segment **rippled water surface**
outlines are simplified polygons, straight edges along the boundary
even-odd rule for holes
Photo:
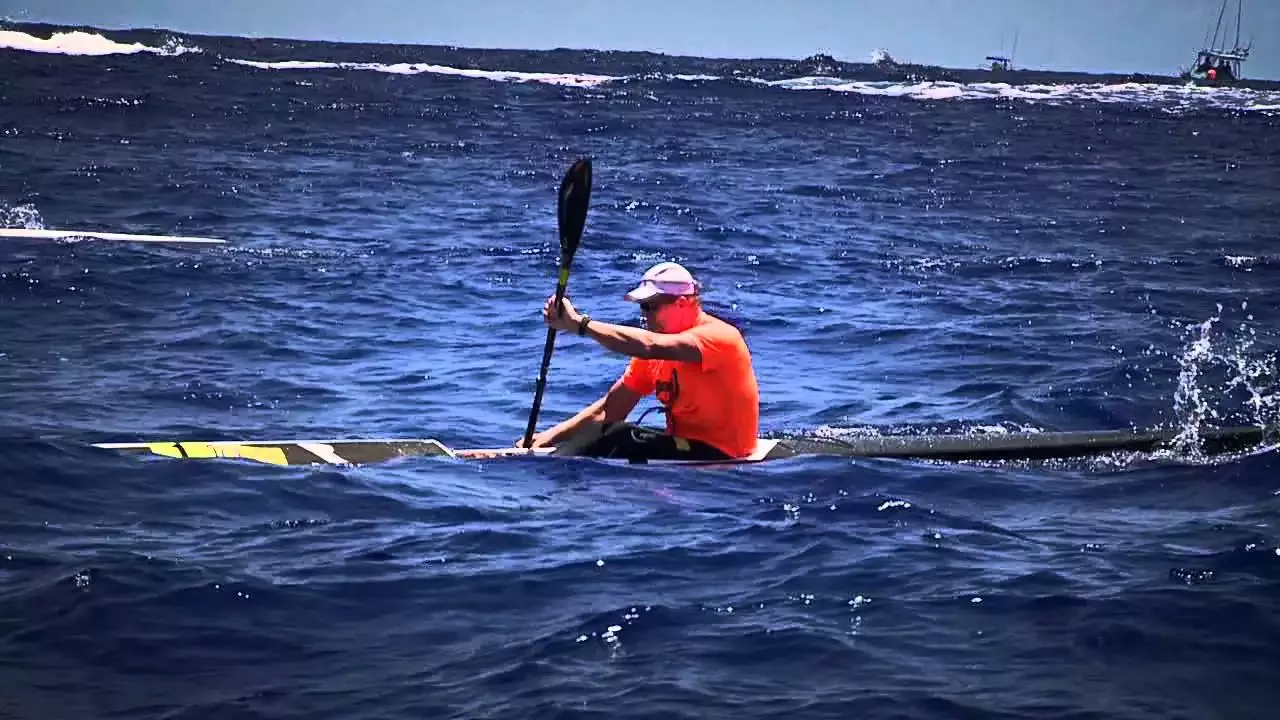
[[[1069,79],[1049,85],[810,72],[799,63],[739,63],[572,51],[531,53],[188,37],[152,32],[65,35],[51,48],[47,28],[0,31],[0,225],[223,237],[220,247],[0,239],[0,718],[686,717],[691,718],[1273,718],[1280,633],[1277,459],[1266,451],[1209,460],[1190,451],[1048,462],[948,463],[808,457],[738,468],[627,467],[592,461],[407,459],[365,467],[292,467],[127,457],[88,444],[139,439],[433,437],[455,447],[508,445],[524,430],[544,339],[539,309],[556,284],[555,186],[573,158],[594,158],[593,200],[569,295],[595,318],[638,323],[622,294],[651,263],[676,258],[702,278],[710,307],[743,327],[760,377],[763,433],[772,436],[1166,428],[1191,436],[1206,427],[1277,422],[1279,92]],[[541,418],[553,423],[597,398],[626,362],[577,337],[558,340]]]

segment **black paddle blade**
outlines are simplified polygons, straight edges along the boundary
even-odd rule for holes
[[[590,158],[582,158],[573,163],[566,173],[560,186],[558,197],[558,219],[562,269],[570,267],[574,256],[580,243],[585,226],[592,186],[592,164]]]

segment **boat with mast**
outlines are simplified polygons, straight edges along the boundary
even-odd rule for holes
[[[1008,56],[1003,55],[1003,39],[1001,42],[1001,53],[993,55],[986,56],[987,69],[994,73],[1012,72],[1013,68],[1012,64],[1016,51],[1018,39],[1018,34],[1015,30],[1012,47]]]
[[[1191,68],[1181,72],[1181,78],[1198,85],[1220,85],[1231,84],[1242,79],[1241,66],[1248,57],[1252,44],[1242,45],[1240,36],[1242,15],[1242,0],[1237,0],[1236,26],[1234,44],[1230,50],[1226,49],[1226,42],[1230,28],[1223,29],[1223,21],[1226,16],[1227,0],[1223,0],[1211,39],[1206,30],[1206,39]]]

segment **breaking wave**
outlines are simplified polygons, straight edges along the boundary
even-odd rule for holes
[[[579,73],[457,67],[438,63],[416,62],[383,63],[317,60],[265,60],[217,56],[223,61],[260,70],[293,72],[330,71],[377,72],[402,75],[433,74],[499,82],[539,83],[584,89],[623,83],[733,83],[777,90],[838,93],[867,96],[893,97],[924,101],[984,101],[1003,100],[1052,105],[1070,105],[1082,103],[1148,105],[1173,114],[1207,108],[1280,115],[1280,91],[1245,88],[1209,88],[1186,84],[1165,84],[1154,82],[1069,82],[1050,84],[995,82],[964,82],[922,79],[909,80],[862,79],[825,74],[766,79],[738,69],[724,74],[651,72],[623,74]],[[81,31],[56,32],[46,39],[20,31],[0,30],[0,47],[21,51],[83,56],[130,55],[144,53],[169,57],[205,51],[171,35],[158,47],[115,41],[100,34]]]
[[[203,53],[200,48],[188,45],[181,38],[170,36],[159,48],[137,43],[121,43],[98,34],[81,31],[56,32],[46,39],[20,31],[0,30],[0,48],[31,52],[77,56],[100,56],[148,53],[163,56],[177,56],[189,53]]]
[[[422,63],[398,63],[390,64],[366,62],[288,61],[271,62],[237,59],[227,59],[231,63],[267,70],[328,70],[332,69],[380,72],[405,75],[428,74],[446,75],[507,82],[534,82],[577,87],[592,87],[626,78],[624,77],[602,75],[469,69]]]

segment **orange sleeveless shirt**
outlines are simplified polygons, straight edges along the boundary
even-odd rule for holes
[[[692,335],[700,350],[703,359],[699,362],[632,358],[622,378],[627,388],[641,395],[653,394],[668,411],[667,432],[677,437],[705,442],[734,457],[743,457],[753,453],[757,441],[759,414],[758,387],[749,351],[742,336],[735,327],[703,312],[697,324],[680,334]]]

